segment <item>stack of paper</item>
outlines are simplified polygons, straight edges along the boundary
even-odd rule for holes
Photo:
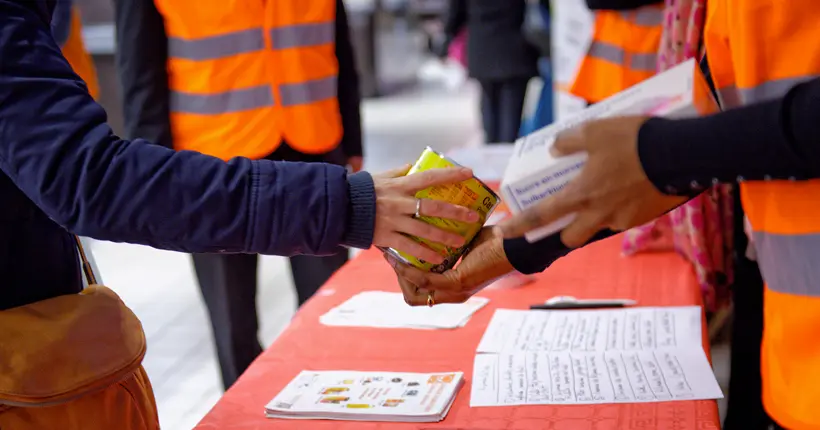
[[[487,304],[489,300],[481,297],[473,297],[461,304],[439,304],[433,307],[411,307],[406,304],[401,293],[397,293],[377,291],[368,291],[357,294],[342,304],[332,309],[320,318],[320,323],[331,326],[345,326],[387,328],[444,329],[452,329],[464,326],[473,314]]]
[[[471,406],[500,406],[534,404],[582,404],[714,399],[723,397],[702,347],[701,312],[699,307],[666,307],[579,311],[531,311],[497,310],[479,346],[474,365]]]
[[[268,418],[311,419],[400,422],[439,422],[446,416],[464,380],[461,372],[427,374],[409,373],[339,371],[303,371],[265,407]]]

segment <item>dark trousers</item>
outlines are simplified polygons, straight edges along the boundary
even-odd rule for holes
[[[230,387],[262,351],[258,336],[258,321],[256,303],[258,255],[249,254],[193,254],[193,261],[200,288],[209,313],[215,339],[216,347],[224,388]],[[331,275],[348,261],[348,251],[342,248],[337,255],[322,257],[301,255],[290,257],[291,270],[300,306],[306,301],[329,279]],[[267,159],[300,162],[324,162],[343,165],[346,159],[339,149],[327,154],[317,155],[302,154],[283,144]]]
[[[731,336],[731,370],[727,401],[727,413],[724,422],[724,430],[766,430],[773,423],[763,408],[761,380],[761,347],[763,328],[763,293],[764,285],[758,264],[746,257],[746,249],[748,241],[743,228],[743,214],[739,194],[736,187],[734,194],[735,206],[734,233],[735,261],[735,278],[733,289],[734,318]]]
[[[230,387],[262,351],[258,336],[258,322],[256,302],[258,256],[254,254],[193,254],[193,260],[201,291],[208,310],[215,339],[217,353],[224,389]],[[348,254],[346,250],[333,256],[321,257],[299,255],[290,258],[292,274],[300,306],[312,296],[328,279],[337,270],[348,261]]]
[[[485,133],[485,142],[490,143],[512,143],[518,138],[522,120],[522,114],[529,78],[514,78],[514,79],[491,81],[480,81],[482,93],[481,100],[481,108],[483,125]]]

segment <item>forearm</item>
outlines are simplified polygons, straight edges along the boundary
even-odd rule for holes
[[[507,239],[504,240],[504,250],[508,260],[518,272],[526,274],[532,274],[542,272],[557,260],[569,254],[573,249],[564,245],[560,237],[560,233],[556,233],[537,242],[531,243],[527,242],[525,238]],[[618,233],[609,230],[604,230],[595,235],[588,243],[592,243],[612,236]]]
[[[28,7],[16,2],[0,0],[0,75],[0,168],[43,212],[71,232],[100,239],[145,244],[161,248],[193,252],[247,252],[287,255],[298,253],[329,253],[341,244],[366,248],[372,239],[373,185],[366,174],[348,180],[344,168],[323,164],[279,163],[238,158],[226,163],[213,157],[187,151],[179,152],[137,141],[131,142],[115,137],[106,123],[106,113],[88,95],[55,44],[46,23]]]
[[[820,79],[816,79],[792,89],[784,98],[731,110],[700,118],[677,120],[651,119],[640,129],[638,147],[642,165],[648,177],[660,191],[670,194],[689,195],[696,194],[712,183],[749,180],[788,179],[802,180],[820,178],[820,122],[817,117],[820,110]]]
[[[164,26],[164,20],[152,0],[118,0],[114,2],[117,37],[116,61],[121,85],[126,136],[131,139],[142,138],[169,148],[173,148],[170,120],[170,92],[167,73],[168,41]]]
[[[362,129],[360,108],[361,104],[361,96],[358,75],[353,48],[351,44],[349,27],[343,1],[337,0],[336,39],[336,54],[339,68],[338,79],[338,101],[343,130],[343,136],[340,144],[346,157],[363,156],[362,142]]]

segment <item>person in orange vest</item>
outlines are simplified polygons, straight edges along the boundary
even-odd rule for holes
[[[91,57],[86,50],[82,35],[82,25],[78,8],[73,4],[73,0],[57,2],[52,20],[52,33],[61,49],[64,56],[74,70],[83,80],[86,84],[90,95],[96,100],[99,96],[99,88],[95,66]]]
[[[653,76],[656,72],[658,51],[663,29],[663,2],[655,0],[642,0],[632,1],[622,10],[613,9],[609,3],[598,0],[588,0],[587,4],[595,13],[595,21],[592,40],[585,56],[582,60],[575,78],[570,88],[571,93],[591,103],[596,103]]]
[[[301,0],[249,1],[226,4],[162,0],[123,0],[116,2],[117,56],[122,87],[127,136],[144,138],[177,150],[191,150],[228,160],[234,157],[304,162],[327,162],[347,166],[355,172],[362,168],[362,139],[359,85],[345,10],[342,0],[305,1]],[[214,331],[223,382],[226,390],[262,351],[257,335],[258,327],[256,300],[258,260],[256,255],[193,254],[193,262]],[[298,255],[289,258],[299,306],[311,297],[326,280],[348,260],[348,251],[340,249],[337,254],[323,257]],[[297,187],[288,192],[302,192]]]

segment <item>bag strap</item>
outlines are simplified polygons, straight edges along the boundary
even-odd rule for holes
[[[75,240],[79,253],[82,265],[83,272],[87,282],[89,286],[97,284],[97,277],[94,272],[93,268],[87,257],[86,253],[81,240],[79,236],[74,235]]]

